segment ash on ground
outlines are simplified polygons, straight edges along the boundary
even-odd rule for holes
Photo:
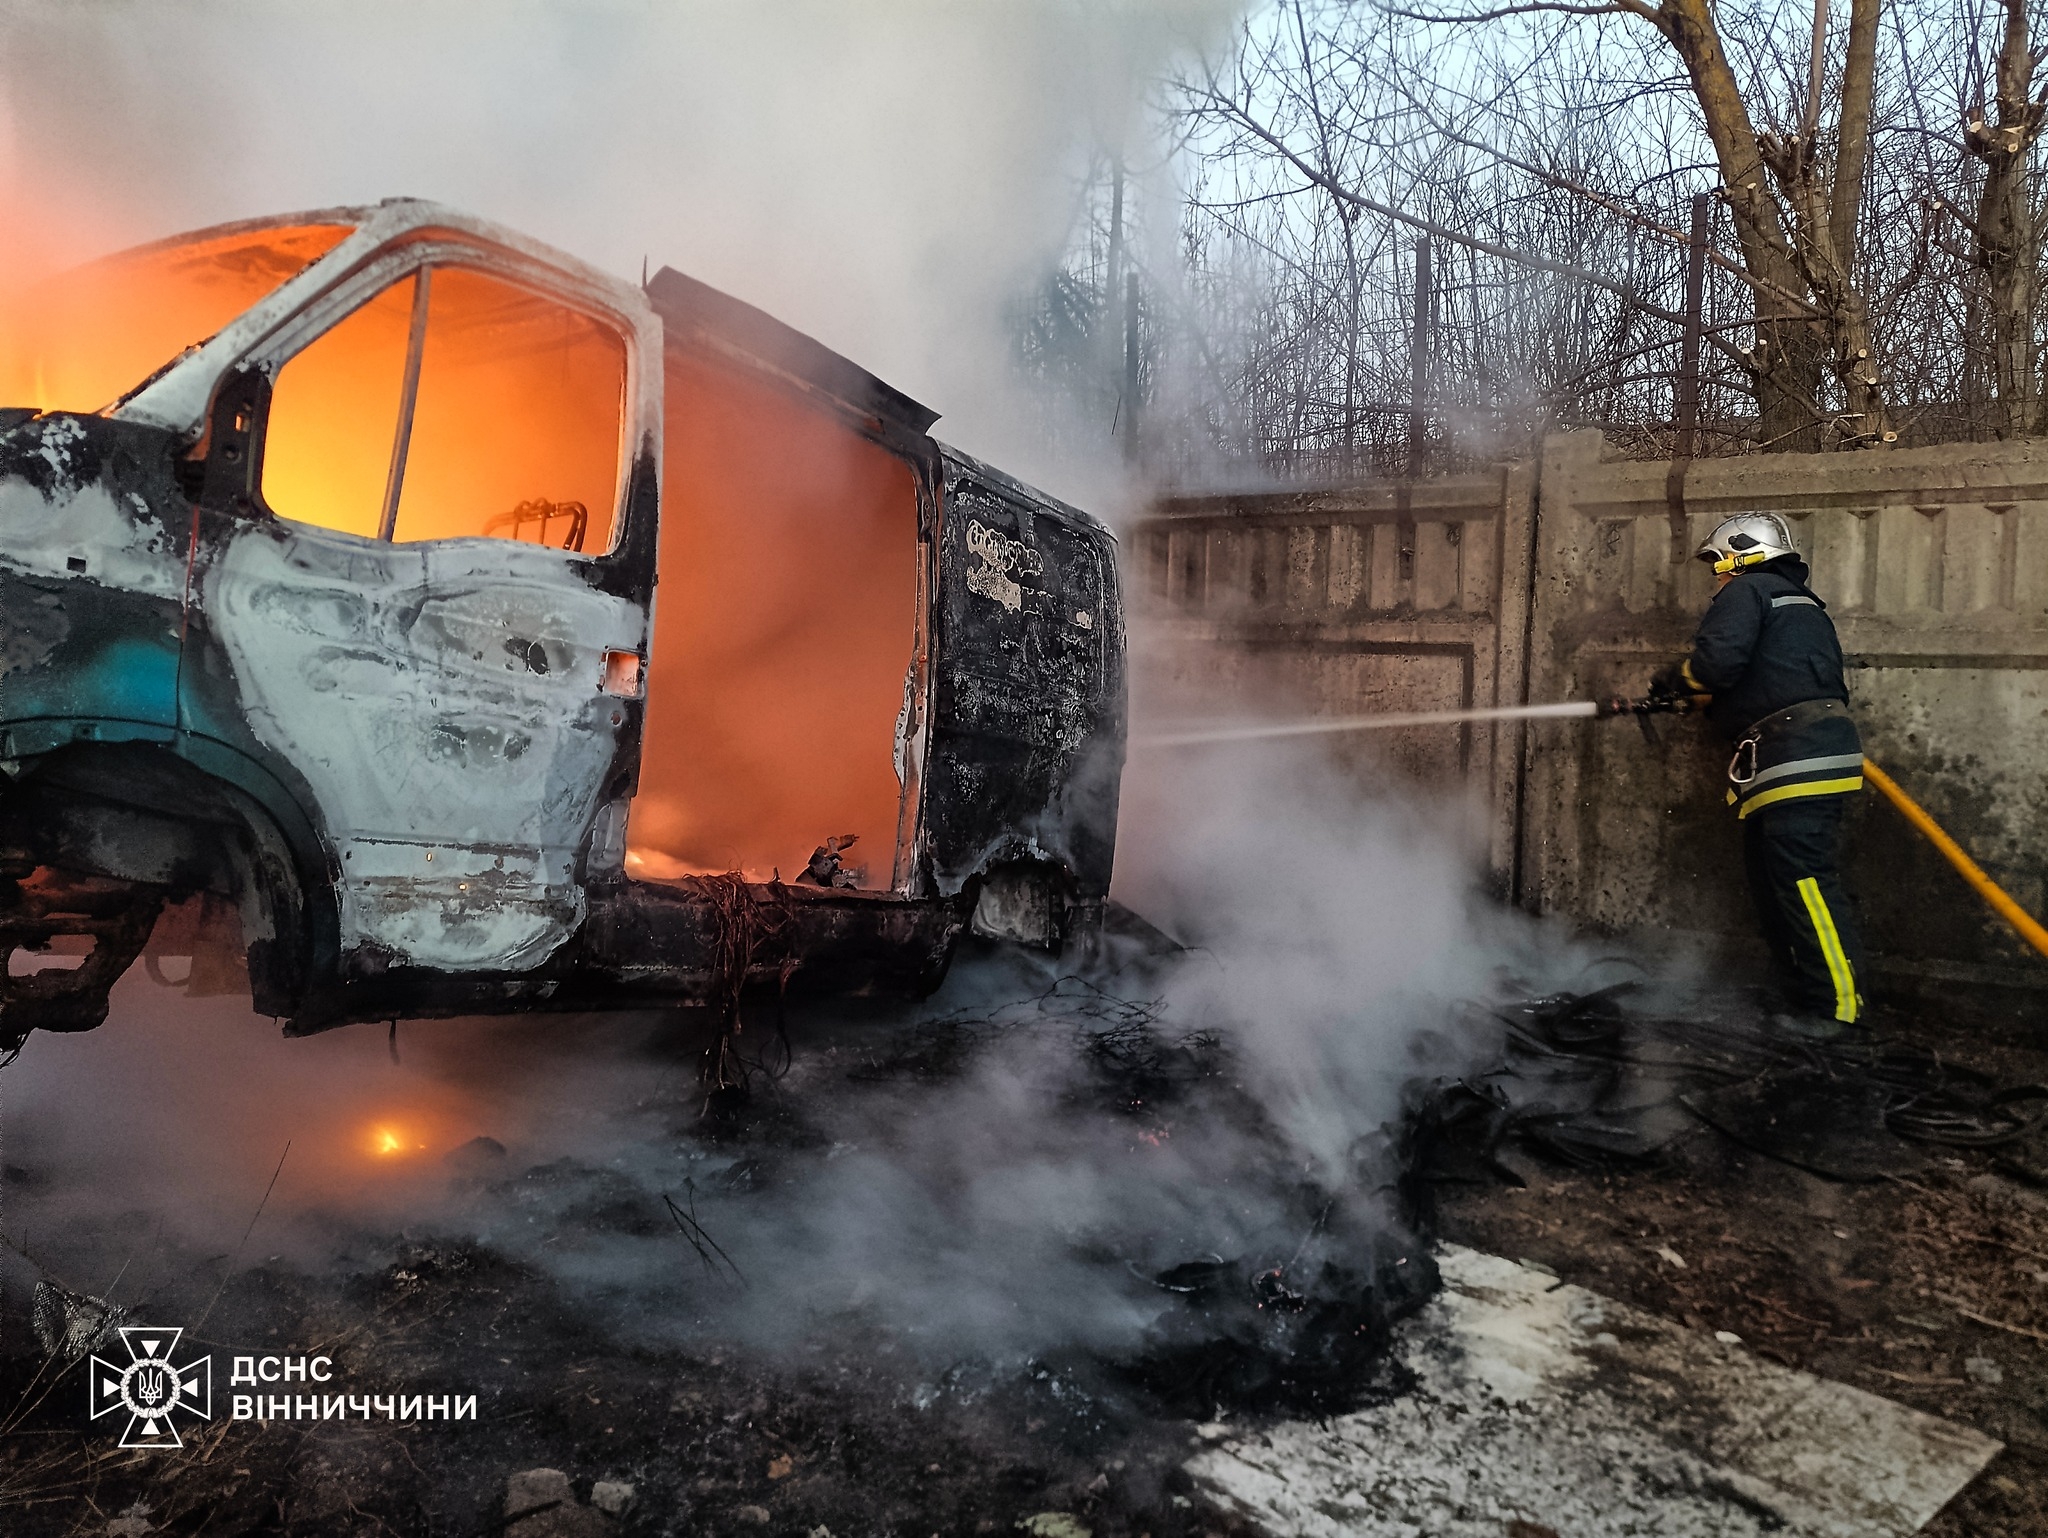
[[[1191,1501],[1180,1471],[1194,1426],[1260,1413],[1331,1413],[1400,1389],[1383,1364],[1388,1328],[1436,1283],[1398,1135],[1363,1118],[1340,1170],[1298,1148],[1238,1035],[1169,1019],[1157,997],[1164,961],[1083,980],[992,952],[971,960],[931,1007],[852,1018],[756,1002],[739,1033],[748,1092],[707,1094],[696,1076],[704,1042],[686,1024],[651,1029],[631,1105],[589,1108],[612,1132],[567,1153],[506,1128],[478,1130],[445,1152],[401,1216],[330,1200],[259,1211],[248,1254],[203,1252],[162,1215],[79,1199],[58,1170],[12,1167],[8,1258],[9,1318],[24,1318],[27,1294],[113,1300],[129,1319],[186,1326],[186,1348],[214,1353],[214,1419],[186,1424],[184,1453],[118,1453],[114,1422],[85,1423],[86,1384],[70,1336],[110,1350],[107,1331],[52,1320],[54,1352],[17,1330],[0,1347],[0,1401],[11,1405],[0,1482],[10,1532],[518,1533],[887,1532],[1211,1532],[1229,1526]],[[326,1382],[230,1384],[234,1357],[331,1357]],[[474,1422],[379,1415],[379,1398],[476,1395]],[[291,1395],[292,1416],[233,1421],[233,1394]],[[372,1413],[299,1418],[306,1396],[366,1397]],[[1423,1065],[1389,1062],[1387,1105]]]
[[[1564,1276],[1992,1431],[2010,1448],[1939,1531],[2032,1532],[2042,1377],[2038,1197],[2048,1123],[2041,1053],[1958,1053],[1952,1035],[1893,1014],[1874,1039],[1819,1046],[1774,1040],[1739,998],[1674,1014],[1650,987],[1601,986],[1614,962],[1532,1002],[1434,1006],[1435,1029],[1381,1034],[1389,1116],[1358,1116],[1341,1166],[1303,1143],[1305,1076],[1270,1071],[1258,1034],[1163,1011],[1156,967],[1081,980],[984,955],[929,1009],[826,1017],[759,1002],[738,1038],[749,1094],[709,1096],[697,1076],[703,1038],[655,1028],[597,1084],[519,1034],[497,1038],[499,1063],[538,1052],[539,1082],[594,1126],[581,1142],[527,1121],[456,1140],[401,1211],[327,1195],[242,1215],[220,1251],[107,1189],[67,1190],[65,1161],[10,1146],[6,1336],[0,1344],[0,1504],[10,1534],[393,1533],[451,1538],[674,1533],[1184,1535],[1233,1532],[1180,1471],[1192,1448],[1261,1418],[1330,1413],[1405,1388],[1380,1347],[1433,1283],[1428,1230],[1535,1259]],[[119,1451],[114,1424],[86,1421],[85,1354],[110,1354],[126,1323],[178,1323],[215,1361],[214,1419],[185,1421],[182,1453]],[[330,1357],[329,1381],[266,1383],[294,1412],[256,1422],[231,1420],[233,1357]],[[300,1414],[315,1389],[318,1402],[476,1396],[476,1419]],[[1774,1122],[1768,1109],[1786,1094],[1827,1114]],[[469,1037],[447,1059],[470,1070],[491,1056]]]

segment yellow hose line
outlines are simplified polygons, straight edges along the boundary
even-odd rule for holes
[[[1967,882],[2037,951],[2048,957],[2048,931],[1993,881],[1947,833],[1924,810],[1869,758],[1864,759],[1864,775],[1948,860]]]

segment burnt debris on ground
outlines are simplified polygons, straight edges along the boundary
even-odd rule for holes
[[[1516,1150],[1588,1169],[1651,1163],[1682,1135],[1704,1124],[1749,1150],[1832,1179],[1866,1181],[1918,1173],[1945,1147],[2016,1150],[2048,1122],[2048,1085],[2003,1082],[1936,1048],[1859,1029],[1827,1041],[1779,1035],[1762,1010],[1707,1009],[1682,1017],[1629,1008],[1637,984],[1622,982],[1592,992],[1539,998],[1494,1012],[1505,1033],[1501,1059],[1486,1072],[1432,1085],[1417,1112],[1417,1131],[1434,1179],[1522,1178],[1511,1157]],[[2013,1151],[2006,1160],[2021,1175],[2048,1182]]]
[[[1200,1417],[1236,1410],[1339,1411],[1387,1389],[1374,1375],[1392,1323],[1418,1307],[1435,1288],[1435,1268],[1399,1140],[1385,1131],[1358,1138],[1342,1182],[1319,1181],[1275,1127],[1265,1103],[1245,1085],[1233,1040],[1215,1029],[1174,1030],[1156,1000],[1130,998],[1095,981],[1068,975],[1001,1007],[948,1013],[860,1050],[847,1078],[863,1084],[936,1084],[972,1073],[979,1058],[1028,1042],[1061,1055],[1045,1109],[1073,1127],[1106,1119],[1124,1153],[1134,1158],[1216,1141],[1231,1150],[1227,1163],[1197,1164],[1220,1183],[1239,1186],[1199,1223],[1199,1208],[1160,1188],[1152,1219],[1126,1209],[1110,1231],[1076,1236],[1076,1246],[1122,1284],[1130,1306],[1151,1321],[1123,1346],[1100,1349],[1086,1375],[1109,1374],[1158,1410]],[[1010,1065],[1009,1074],[1023,1080],[1044,1067]],[[758,1164],[748,1160],[743,1178],[757,1179]]]
[[[73,1533],[79,1512],[146,1517],[150,1531],[480,1533],[505,1519],[505,1480],[525,1469],[566,1470],[581,1513],[597,1480],[633,1486],[632,1506],[604,1519],[622,1531],[1010,1531],[1019,1519],[1064,1514],[1096,1533],[1222,1531],[1183,1491],[1188,1422],[1256,1413],[1329,1413],[1399,1389],[1379,1368],[1390,1326],[1431,1292],[1436,1276],[1397,1138],[1364,1128],[1334,1179],[1294,1147],[1246,1070],[1244,1038],[1168,1019],[1152,976],[1127,970],[1088,981],[990,963],[974,1002],[915,1018],[817,1021],[766,997],[714,1040],[728,1077],[709,1101],[693,1067],[702,1040],[669,1050],[660,1088],[610,1155],[527,1149],[509,1127],[477,1133],[444,1156],[434,1201],[395,1231],[340,1208],[296,1214],[331,1260],[277,1239],[278,1209],[247,1259],[189,1248],[156,1216],[92,1209],[9,1258],[10,1312],[42,1280],[54,1353],[13,1332],[0,1346],[0,1399],[21,1406],[0,1441],[0,1504],[10,1533]],[[70,1337],[94,1334],[91,1277],[140,1256],[112,1293],[150,1318],[192,1322],[191,1344],[214,1352],[220,1411],[234,1354],[330,1352],[349,1389],[476,1393],[475,1424],[227,1419],[197,1428],[198,1459],[175,1464],[120,1454],[83,1416]],[[64,1209],[47,1174],[9,1170],[17,1222]]]
[[[1703,1332],[1732,1335],[1761,1357],[1857,1387],[1996,1437],[2007,1449],[1924,1530],[1926,1538],[2035,1538],[2048,1531],[2048,1191],[2035,1174],[2048,1164],[2048,1127],[2015,1130],[2030,1114],[2014,1087],[2048,1082],[2048,1048],[2038,1001],[1950,995],[1933,1006],[1881,1006],[1873,1021],[1879,1067],[1789,1048],[1782,1057],[1753,1043],[1738,1010],[1703,1021],[1688,1055],[1731,1025],[1736,1039],[1718,1068],[1822,1067],[1846,1085],[1883,1078],[1886,1057],[1910,1069],[1821,1161],[1794,1147],[1798,1162],[1759,1153],[1673,1102],[1692,1088],[1660,1078],[1641,1099],[1672,1103],[1677,1131],[1665,1138],[1666,1123],[1588,1156],[1583,1138],[1545,1146],[1536,1095],[1526,1084],[1513,1091],[1535,1138],[1476,1113],[1434,1157],[1437,1228],[1445,1240],[1521,1261]],[[1571,1003],[1537,1042],[1620,1030],[1620,1055],[1670,1060],[1660,1027],[1641,1029],[1639,995],[1620,995],[1574,1019]],[[1851,1180],[1815,1174],[1812,1165],[1876,1146],[1888,1162],[1903,1148],[1920,1170]],[[1567,1076],[1611,1084],[1610,1103],[1629,1105],[1627,1081],[1647,1068],[1584,1061]],[[1899,1136],[1928,1115],[1944,1143]],[[1880,1111],[1897,1124],[1880,1142],[1871,1121]],[[1562,1071],[1571,1065],[1543,1049],[1527,1056]],[[1737,1081],[1706,1074],[1691,1082],[1702,1091]]]
[[[0,1346],[0,1397],[20,1406],[0,1441],[0,1504],[10,1532],[74,1534],[132,1513],[136,1532],[390,1532],[454,1538],[501,1530],[531,1490],[553,1491],[567,1532],[998,1531],[1188,1534],[1229,1530],[1186,1486],[1191,1421],[1337,1412],[1404,1389],[1384,1349],[1390,1328],[1434,1289],[1434,1232],[1567,1266],[1564,1255],[1516,1233],[1514,1201],[1574,1182],[1638,1182],[1641,1201],[1764,1147],[1788,1178],[1826,1167],[1880,1193],[1942,1191],[1953,1150],[2024,1173],[2042,1164],[2041,1096],[2007,1065],[1969,1063],[1894,1032],[1856,1046],[1778,1043],[1735,1007],[1680,1021],[1624,986],[1465,1009],[1393,1071],[1410,1079],[1405,1117],[1353,1137],[1340,1171],[1303,1157],[1256,1070],[1257,1031],[1182,1026],[1162,1007],[1156,970],[1059,977],[993,966],[973,1002],[917,1016],[817,1023],[761,999],[719,1047],[746,1072],[708,1103],[690,1051],[668,1050],[664,1079],[609,1156],[524,1148],[509,1127],[471,1137],[445,1157],[440,1205],[400,1229],[319,1213],[330,1263],[188,1252],[159,1229],[139,1240],[133,1212],[103,1212],[10,1258],[12,1316],[37,1280],[41,1344],[15,1331]],[[118,1453],[78,1412],[77,1356],[105,1347],[109,1315],[83,1264],[146,1256],[113,1292],[130,1316],[196,1321],[194,1342],[217,1353],[329,1351],[353,1389],[476,1393],[475,1423],[213,1421],[181,1462]],[[2035,1329],[2022,1297],[1959,1281],[1946,1308],[1980,1332]],[[1739,1319],[1740,1301],[1692,1292],[1643,1300],[1692,1324],[1729,1322],[1783,1360],[1786,1341]],[[2027,1249],[2008,1218],[1952,1212],[1950,1244]],[[1772,1321],[1835,1317],[1812,1298],[1770,1296]],[[1682,1285],[1705,1289],[1702,1243],[1690,1234],[1651,1252],[1692,1255]],[[9,1169],[9,1189],[38,1202],[36,1170]],[[1722,1248],[1740,1253],[1742,1217],[1722,1212]],[[1841,1109],[1788,1119],[1772,1097]]]

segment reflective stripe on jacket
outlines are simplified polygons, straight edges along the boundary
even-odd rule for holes
[[[1807,797],[1848,794],[1861,789],[1863,756],[1859,734],[1845,702],[1828,699],[1799,702],[1757,721],[1739,741],[1729,767],[1728,801],[1741,819],[1774,804]]]

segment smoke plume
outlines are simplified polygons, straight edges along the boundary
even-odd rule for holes
[[[1150,1276],[1208,1255],[1284,1267],[1312,1238],[1299,1191],[1357,1184],[1361,1149],[1397,1113],[1404,1083],[1462,1061],[1443,1023],[1511,962],[1533,982],[1570,956],[1482,913],[1456,809],[1361,788],[1311,752],[1233,751],[1135,760],[1127,776],[1119,893],[1194,949],[1165,969],[1130,971],[1041,1001],[1057,972],[998,957],[960,965],[939,998],[888,1019],[815,1009],[793,1018],[794,1068],[761,1093],[770,1131],[737,1146],[700,1120],[693,1059],[671,1023],[641,1017],[430,1022],[287,1041],[237,1000],[188,999],[132,974],[99,1032],[37,1037],[0,1077],[7,1239],[69,1288],[184,1303],[252,1263],[343,1269],[384,1264],[402,1238],[467,1237],[544,1267],[584,1298],[670,1329],[786,1340],[796,1320],[862,1319],[917,1343],[930,1358],[1130,1347],[1167,1305]],[[1110,460],[1056,459],[1031,435],[1010,381],[1009,305],[1065,241],[1079,156],[1125,135],[1153,73],[1230,19],[1225,3],[629,5],[194,3],[171,6],[10,4],[0,15],[0,219],[28,237],[5,258],[14,269],[221,220],[412,193],[490,216],[623,274],[668,263],[773,311],[945,411],[948,437],[1102,512],[1129,490]],[[1103,1053],[1157,1047],[1180,1099],[1136,1106]],[[753,1021],[747,1050],[773,1052],[773,1026]]]
[[[1497,995],[1503,966],[1523,989],[1563,980],[1580,961],[1533,926],[1488,914],[1445,810],[1390,794],[1371,796],[1317,757],[1240,750],[1173,757],[1133,771],[1120,888],[1193,947],[1173,960],[1060,983],[1061,966],[1024,955],[969,955],[932,1001],[881,1012],[822,1006],[791,1011],[792,1070],[756,1079],[755,1131],[737,1138],[703,1117],[693,1040],[657,1018],[628,1016],[407,1023],[286,1040],[237,1000],[188,1000],[136,973],[121,984],[108,1025],[81,1037],[36,1036],[3,1080],[8,1238],[71,1289],[190,1307],[228,1270],[262,1262],[344,1273],[389,1264],[403,1239],[479,1243],[542,1268],[592,1306],[655,1336],[733,1338],[764,1349],[840,1326],[882,1329],[924,1364],[1013,1361],[1054,1350],[1136,1351],[1174,1300],[1148,1279],[1204,1257],[1299,1273],[1320,1219],[1302,1192],[1337,1193],[1392,1234],[1384,1135],[1414,1080],[1463,1070],[1488,1041],[1458,1026],[1464,1002]],[[779,1045],[772,1011],[754,1013],[741,1046],[773,1069]],[[1133,1055],[1164,1050],[1157,1072],[1130,1072]]]
[[[1046,0],[960,6],[937,0],[784,0],[776,5],[512,4],[481,9],[447,0],[329,0],[284,8],[243,0],[80,6],[12,0],[0,7],[0,215],[18,249],[0,256],[0,278],[35,256],[66,259],[225,220],[406,195],[433,198],[507,224],[624,276],[667,264],[767,309],[945,412],[948,438],[1084,504],[1119,485],[1106,438],[1100,464],[1052,460],[1010,384],[1010,306],[1054,261],[1076,216],[1076,181],[1090,151],[1140,131],[1143,93],[1170,61],[1215,35],[1236,9],[1228,0]]]

